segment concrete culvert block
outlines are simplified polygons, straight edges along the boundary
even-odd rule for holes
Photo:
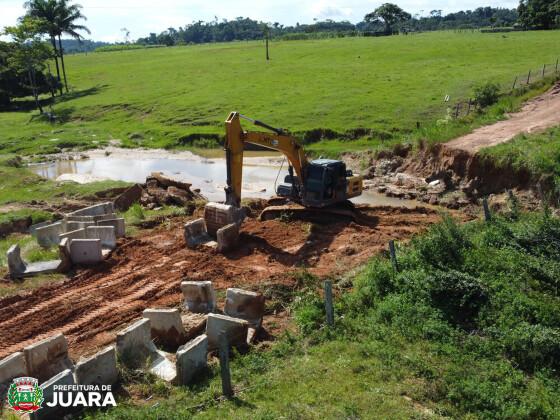
[[[59,404],[51,408],[48,404],[54,402],[55,386],[74,385],[75,383],[71,370],[67,369],[52,377],[40,385],[43,390],[43,395],[44,401],[41,409],[30,415],[30,419],[62,419],[64,416],[72,411],[72,407],[63,407]]]
[[[156,352],[156,348],[151,339],[151,327],[149,319],[144,318],[137,321],[123,330],[117,333],[116,346],[117,353],[125,365],[132,367],[137,367],[143,364],[152,353]]]
[[[101,215],[114,213],[114,208],[112,202],[106,202],[91,206],[80,209],[70,213],[66,216],[101,216]]]
[[[236,288],[228,288],[226,293],[225,314],[230,316],[247,320],[251,326],[256,328],[260,327],[265,308],[265,299],[263,294]]]
[[[247,340],[249,324],[246,320],[241,319],[219,314],[209,314],[206,327],[206,334],[208,338],[208,346],[211,351],[219,347],[219,337],[223,330],[226,333],[229,345],[237,347],[243,347],[247,344]]]
[[[78,228],[80,229],[73,230],[63,233],[59,235],[59,245],[62,240],[66,239],[70,242],[72,242],[72,240],[79,239],[87,239],[86,233],[86,229],[84,228]]]
[[[186,244],[190,248],[194,248],[199,245],[211,239],[207,234],[206,225],[204,219],[201,218],[188,222],[184,225],[184,236]]]
[[[100,239],[76,239],[71,241],[70,246],[70,253],[73,264],[94,264],[103,261],[102,247]]]
[[[91,226],[86,228],[87,239],[99,239],[101,242],[101,246],[106,248],[113,249],[116,247],[116,241],[115,228],[112,226]]]
[[[217,230],[217,248],[216,248],[218,252],[224,252],[233,249],[237,245],[239,236],[239,228],[237,224],[233,223],[225,226]]]
[[[192,383],[198,373],[207,367],[208,339],[206,335],[201,335],[182,346],[177,350],[176,359],[177,385],[187,385]]]
[[[124,237],[125,235],[125,219],[123,218],[115,218],[113,219],[101,220],[97,222],[98,227],[99,226],[110,226],[114,227],[115,231],[115,234],[117,238]]]
[[[21,258],[21,251],[19,245],[15,244],[8,249],[7,254],[7,259],[9,272],[12,278],[17,278],[21,276],[25,273],[26,269],[26,265]]]
[[[66,232],[70,232],[75,231],[80,229],[84,229],[90,226],[95,226],[95,222],[93,221],[83,222],[71,221],[67,221],[65,227]]]
[[[187,338],[187,333],[182,323],[181,315],[179,309],[147,309],[143,311],[143,317],[150,320],[151,330],[151,338],[157,343],[167,348],[176,348],[186,342]]]
[[[0,361],[0,384],[10,383],[13,379],[17,377],[28,376],[26,363],[24,353],[22,352],[16,352],[5,358]]]
[[[92,356],[77,363],[74,371],[75,383],[82,385],[112,385],[118,382],[119,374],[117,367],[116,351],[114,347],[110,346]]]
[[[68,346],[66,338],[63,334],[58,334],[24,348],[24,353],[29,376],[36,378],[42,382],[61,372],[66,369],[73,369],[73,364],[68,355]]]
[[[206,313],[213,312],[216,307],[216,299],[214,290],[210,281],[185,281],[181,283],[181,288],[184,298],[184,307],[191,312],[198,313]]]
[[[219,229],[227,225],[238,222],[238,214],[234,206],[220,203],[210,202],[206,204],[204,211],[204,217],[208,234],[214,237],[216,236]]]
[[[65,232],[65,225],[61,222],[57,222],[36,229],[35,232],[37,239],[38,244],[43,247],[49,247],[54,245],[58,245],[59,241],[59,235]]]

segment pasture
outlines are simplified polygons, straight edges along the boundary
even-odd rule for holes
[[[307,41],[278,41],[271,44],[271,61],[265,61],[263,42],[242,42],[84,54],[68,56],[66,62],[72,93],[58,99],[53,108],[60,121],[53,125],[39,118],[36,111],[0,112],[0,147],[3,153],[48,153],[67,147],[93,147],[118,138],[126,146],[166,147],[170,148],[215,146],[217,137],[223,134],[222,121],[232,109],[312,139],[312,129],[330,129],[332,138],[345,135],[354,141],[345,145],[346,149],[368,148],[384,140],[407,138],[416,128],[416,121],[426,126],[445,116],[448,109],[442,98],[449,94],[452,101],[469,96],[475,84],[489,81],[510,84],[514,76],[538,69],[544,63],[553,63],[560,54],[560,31],[536,31],[501,34],[483,34],[476,32],[437,32],[379,38],[348,38]],[[365,138],[360,133],[360,127],[372,130]]]

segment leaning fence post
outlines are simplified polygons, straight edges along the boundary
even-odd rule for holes
[[[222,385],[222,391],[223,395],[227,398],[231,398],[233,395],[233,391],[231,383],[231,378],[229,364],[229,347],[226,332],[222,330],[219,337],[219,350],[220,370]]]
[[[545,76],[546,64],[543,64],[542,77],[544,78]]]
[[[518,77],[516,76],[513,83],[511,91],[512,89],[512,92],[515,88]]]
[[[389,248],[391,261],[394,273],[396,274],[398,271],[398,263],[396,255],[395,245],[394,240],[390,240],[389,243]]]
[[[555,71],[558,72],[559,59],[557,58],[556,62]]]
[[[527,78],[527,85],[531,83],[530,82],[531,70],[529,70]]]
[[[334,326],[334,311],[333,302],[332,287],[332,283],[329,279],[324,282],[324,297],[325,303],[326,321],[328,326]]]
[[[487,221],[487,222],[491,220],[491,215],[487,199],[488,198],[484,198],[482,203],[484,212],[485,221]]]

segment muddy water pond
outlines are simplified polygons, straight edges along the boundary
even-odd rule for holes
[[[172,153],[165,151],[143,151],[115,149],[110,152],[102,151],[88,152],[88,158],[82,159],[77,157],[70,160],[66,157],[46,163],[30,165],[30,169],[39,175],[49,179],[63,181],[73,181],[82,183],[108,179],[142,183],[151,172],[162,172],[166,175],[191,183],[193,189],[198,187],[209,200],[225,200],[224,188],[226,180],[226,166],[225,159],[217,158],[207,159],[188,152]],[[254,198],[269,198],[275,194],[275,184],[282,182],[287,173],[287,168],[285,164],[281,167],[282,158],[278,156],[261,156],[249,155],[244,159],[242,196]],[[393,198],[371,191],[364,191],[361,197],[353,198],[353,202],[375,205],[382,205],[415,207],[418,202]]]

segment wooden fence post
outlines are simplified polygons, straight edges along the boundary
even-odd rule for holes
[[[515,88],[518,77],[516,76],[513,83],[511,91],[512,89],[512,92]]]
[[[485,221],[488,222],[491,220],[491,215],[488,203],[487,198],[484,198],[483,201],[483,206]]]
[[[542,74],[543,79],[545,76],[546,64],[543,65]]]
[[[559,59],[557,58],[556,62],[555,71],[558,72]]]
[[[233,396],[233,391],[231,383],[231,378],[229,364],[229,347],[226,332],[222,330],[220,333],[219,342],[219,350],[220,370],[222,385],[222,392],[225,397],[229,399]]]
[[[324,282],[324,295],[325,305],[326,319],[327,325],[331,327],[334,326],[334,311],[333,302],[332,287],[332,283],[329,279]]]
[[[527,85],[531,84],[530,83],[531,70],[529,70],[527,78]]]
[[[394,240],[390,240],[389,243],[389,248],[391,261],[393,269],[395,274],[398,272],[398,264]]]

